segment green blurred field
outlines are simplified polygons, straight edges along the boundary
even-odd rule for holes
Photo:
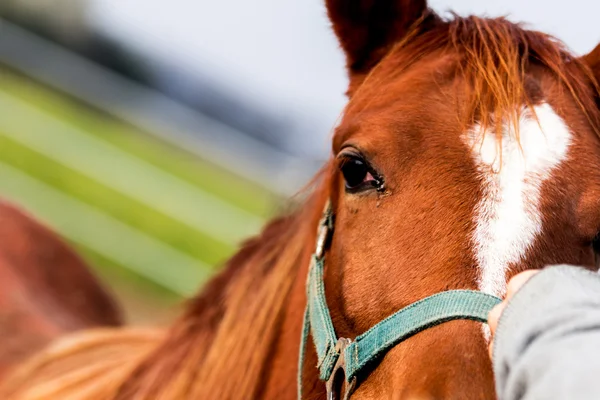
[[[94,267],[101,277],[125,291],[139,292],[168,303],[194,292],[235,249],[241,238],[256,231],[278,204],[278,199],[263,189],[203,161],[181,149],[169,145],[126,124],[34,82],[9,70],[0,68],[0,196],[17,202],[65,236]],[[221,217],[211,207],[222,212]]]

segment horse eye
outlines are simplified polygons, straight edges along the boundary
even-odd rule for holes
[[[342,163],[341,170],[345,180],[346,189],[351,191],[356,190],[365,189],[378,186],[378,182],[369,171],[367,164],[363,160],[356,158],[351,158]]]

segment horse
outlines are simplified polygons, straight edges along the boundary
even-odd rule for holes
[[[91,273],[84,260],[71,250],[69,246],[46,227],[18,208],[4,201],[0,201],[0,279],[2,286],[0,293],[0,335],[3,341],[0,351],[0,378],[7,373],[10,366],[22,361],[34,352],[39,351],[50,341],[69,332],[101,326],[122,326],[123,316],[115,301]]]
[[[319,330],[307,329],[305,308],[312,298],[309,272],[320,265],[322,281],[315,286],[326,299],[326,319],[338,338],[356,339],[388,317],[437,294],[460,290],[502,297],[509,277],[524,270],[563,262],[597,270],[600,218],[600,47],[578,58],[556,39],[501,18],[441,16],[430,9],[425,0],[325,0],[327,12],[344,54],[349,77],[348,102],[332,137],[332,155],[304,193],[303,201],[293,210],[269,222],[258,236],[248,240],[196,297],[190,300],[181,316],[167,329],[146,330],[118,327],[85,330],[66,335],[13,368],[0,387],[0,398],[21,400],[42,399],[287,399],[297,397],[299,385],[301,398],[495,399],[494,380],[487,348],[490,334],[481,322],[460,318],[431,326],[390,347],[358,371],[350,389],[347,381],[328,389],[318,370],[324,364],[318,344]]]

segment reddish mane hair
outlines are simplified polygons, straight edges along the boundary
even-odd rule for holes
[[[146,360],[142,363],[130,381],[125,384],[118,398],[128,399],[134,394],[144,396],[157,393],[169,393],[175,380],[182,387],[174,393],[189,393],[198,398],[207,398],[208,394],[217,398],[234,398],[236,393],[246,393],[251,397],[259,392],[261,380],[274,339],[279,330],[286,302],[293,283],[298,278],[298,268],[302,259],[306,257],[304,250],[314,219],[318,217],[310,205],[289,216],[276,219],[267,225],[261,234],[245,243],[242,248],[227,264],[223,272],[210,282],[200,295],[190,301],[186,312],[170,330],[167,340]],[[233,376],[238,376],[234,385],[223,385]],[[190,368],[195,368],[194,374],[190,374]]]
[[[229,260],[223,272],[213,279],[198,296],[190,301],[184,314],[169,331],[167,340],[154,351],[139,367],[128,382],[122,388],[117,398],[128,399],[134,395],[142,397],[162,393],[168,398],[177,398],[184,393],[194,398],[234,398],[243,392],[248,398],[259,396],[270,354],[273,350],[274,340],[279,333],[290,291],[297,279],[304,279],[299,273],[300,268],[309,258],[311,251],[307,243],[313,242],[316,236],[315,227],[328,196],[327,185],[322,183],[318,186],[323,190],[316,190],[298,210],[289,215],[275,219],[268,224],[260,235],[246,242],[234,257]]]
[[[462,110],[456,111],[466,130],[478,122],[483,127],[494,126],[498,141],[502,139],[502,121],[510,121],[515,133],[519,132],[519,115],[523,104],[530,106],[534,103],[539,92],[534,83],[526,78],[526,71],[542,67],[552,73],[574,99],[596,132],[600,137],[600,115],[597,110],[596,102],[600,88],[594,74],[587,63],[573,56],[563,43],[552,36],[541,32],[524,29],[520,24],[513,23],[504,18],[487,19],[474,16],[462,17],[452,13],[453,19],[440,23],[436,14],[427,14],[413,26],[404,39],[394,44],[385,57],[360,82],[360,86],[350,89],[350,101],[346,109],[356,108],[361,109],[366,106],[353,100],[359,90],[362,98],[368,98],[363,91],[376,91],[382,82],[374,81],[374,75],[391,80],[402,73],[417,61],[434,53],[441,52],[456,59],[458,68],[456,72],[471,85],[470,97]],[[394,57],[396,62],[383,62]],[[380,71],[384,68],[395,68],[388,71]]]

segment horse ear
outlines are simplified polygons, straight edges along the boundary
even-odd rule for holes
[[[600,43],[589,53],[582,57],[583,62],[590,68],[595,77],[597,82],[600,83]]]
[[[327,10],[335,32],[346,55],[348,68],[351,79],[358,75],[365,75],[385,55],[393,43],[401,39],[406,35],[413,24],[429,13],[433,14],[427,7],[427,0],[326,0]]]

